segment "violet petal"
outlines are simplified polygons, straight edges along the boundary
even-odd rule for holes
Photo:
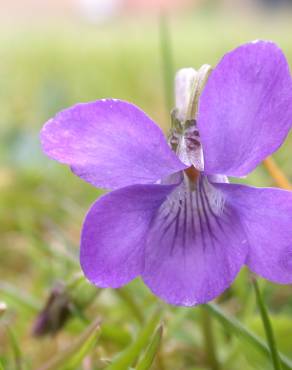
[[[225,55],[211,74],[201,96],[198,118],[198,126],[203,147],[206,173],[219,173],[231,176],[244,176],[254,169],[263,159],[272,153],[282,144],[292,125],[292,82],[287,61],[281,50],[272,42],[259,41],[241,46]]]
[[[241,214],[242,223],[246,231],[248,242],[250,247],[247,260],[247,264],[251,270],[263,277],[273,282],[286,284],[292,282],[292,241],[291,237],[292,225],[292,192],[278,189],[268,188],[257,188],[240,185],[223,185],[219,185],[222,191],[230,198],[232,198],[232,202]]]
[[[41,138],[43,149],[47,155],[63,163],[70,165],[74,173],[95,186],[107,188],[117,188],[135,184],[153,183],[162,178],[186,167],[169,148],[161,130],[145,113],[132,104],[117,100],[100,100],[95,102],[79,104],[63,111],[47,122],[41,133]]]
[[[81,241],[80,261],[83,270],[86,276],[91,282],[100,287],[119,287],[125,284],[143,272],[144,261],[145,238],[149,228],[149,225],[154,214],[169,193],[174,187],[170,185],[133,185],[107,194],[95,202],[88,213],[83,226]]]
[[[145,267],[142,277],[144,281],[154,293],[170,304],[190,306],[210,301],[229,287],[245,261],[248,249],[246,237],[239,221],[239,215],[225,199],[223,195],[208,182],[206,177],[200,177],[196,190],[190,191],[184,181],[169,195],[158,211],[151,225],[147,240],[145,256]]]

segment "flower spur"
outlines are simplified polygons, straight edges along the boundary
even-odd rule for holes
[[[228,183],[227,176],[240,177],[247,175],[267,156],[274,152],[282,143],[290,130],[292,121],[292,82],[287,62],[281,50],[271,42],[260,41],[246,44],[226,54],[211,73],[208,66],[204,66],[197,72],[192,69],[180,70],[176,80],[176,108],[171,116],[173,123],[168,145],[160,129],[145,113],[130,103],[111,99],[76,105],[59,113],[45,124],[40,135],[44,152],[52,158],[70,166],[75,174],[95,186],[113,190],[94,202],[86,217],[82,230],[80,258],[82,268],[89,281],[100,287],[120,287],[139,275],[156,295],[171,304],[189,306],[207,302],[223,292],[232,282],[244,263],[256,273],[273,282],[292,283],[292,192],[272,188],[259,188]]]

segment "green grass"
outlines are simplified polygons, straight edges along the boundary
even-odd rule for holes
[[[59,110],[77,102],[109,97],[115,97],[131,101],[140,106],[166,130],[169,123],[164,97],[162,63],[159,52],[158,22],[142,20],[138,22],[123,19],[113,24],[108,24],[98,28],[68,25],[35,29],[8,31],[0,36],[0,133],[1,137],[0,154],[0,231],[1,237],[0,300],[7,303],[8,309],[0,318],[0,365],[5,369],[39,369],[54,356],[71,352],[64,349],[86,333],[90,324],[99,316],[102,320],[99,338],[90,338],[90,352],[83,350],[86,356],[83,365],[76,365],[73,369],[85,369],[86,360],[90,369],[103,369],[113,360],[119,361],[130,353],[133,367],[143,362],[153,345],[151,341],[157,331],[159,320],[153,324],[153,312],[159,304],[164,330],[158,353],[152,369],[177,369],[196,370],[208,368],[199,308],[172,307],[159,302],[138,279],[119,291],[111,290],[96,291],[84,281],[74,280],[74,276],[79,273],[78,254],[79,235],[83,219],[90,204],[99,196],[100,192],[71,174],[70,170],[46,158],[40,151],[38,134],[42,124]],[[261,38],[274,40],[281,46],[292,65],[292,52],[289,21],[283,18],[277,19],[258,19],[244,20],[203,14],[170,21],[175,69],[185,66],[199,67],[203,63],[215,64],[225,52],[246,41]],[[271,364],[263,354],[234,335],[233,331],[214,320],[213,324],[218,356],[224,370],[272,369]],[[30,335],[34,321],[56,281],[67,283],[70,299],[75,303],[71,317],[63,328],[53,337],[36,338]],[[244,268],[233,285],[219,300],[222,308],[265,341],[265,337],[247,272]],[[290,334],[292,330],[291,287],[278,286],[262,281],[261,288],[269,309],[279,351],[292,358]],[[282,169],[292,180],[291,153],[291,137],[275,157]],[[259,168],[244,181],[252,184],[265,186],[273,184],[263,168]],[[139,346],[132,344],[136,337],[139,341]]]

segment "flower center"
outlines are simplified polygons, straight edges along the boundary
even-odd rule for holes
[[[195,168],[194,166],[191,166],[184,171],[191,183],[196,183],[196,182],[198,179],[200,175],[200,171]]]
[[[163,242],[166,247],[169,254],[178,253],[185,253],[188,248],[197,248],[200,244],[205,251],[210,247],[214,248],[214,242],[224,234],[225,224],[222,218],[224,213],[225,220],[228,216],[228,210],[225,206],[225,197],[209,180],[207,176],[201,174],[195,169],[191,167],[184,172],[184,177],[181,181],[167,197],[156,213],[151,226],[154,234],[158,236],[156,244],[160,246]],[[189,177],[197,176],[195,183],[189,181]]]
[[[203,171],[204,167],[203,153],[198,129],[197,128],[195,120],[188,120],[181,123],[177,118],[177,110],[175,109],[172,113],[172,128],[169,137],[168,142],[174,152],[175,152],[182,162],[189,166],[193,166],[199,171]]]

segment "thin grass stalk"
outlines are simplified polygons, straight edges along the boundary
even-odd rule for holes
[[[170,35],[166,16],[161,13],[159,25],[160,43],[160,48],[162,59],[162,68],[163,76],[164,88],[166,107],[169,113],[173,109],[173,81],[174,73],[172,52],[171,48]]]
[[[257,303],[263,324],[269,348],[270,348],[271,359],[272,359],[274,370],[282,370],[282,366],[281,365],[276,342],[272,327],[266,306],[265,304],[259,288],[256,278],[253,278],[252,281],[254,287],[256,298]]]

